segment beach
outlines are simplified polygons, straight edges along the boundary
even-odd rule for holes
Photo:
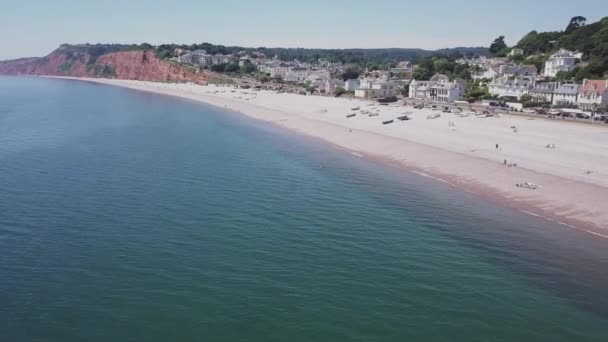
[[[395,104],[384,106],[368,100],[290,94],[264,90],[238,89],[233,87],[207,86],[106,79],[75,79],[112,85],[199,101],[245,115],[302,134],[328,142],[357,156],[378,160],[435,179],[536,216],[540,216],[558,223],[565,229],[574,229],[608,239],[608,213],[605,202],[608,198],[608,124],[586,125],[556,120],[502,114],[498,117],[465,116],[426,109],[416,109]],[[411,120],[401,121],[396,118],[407,114]],[[371,117],[361,111],[377,114]],[[427,118],[437,114],[442,116],[432,119]]]

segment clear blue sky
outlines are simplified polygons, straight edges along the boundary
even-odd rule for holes
[[[0,59],[45,55],[62,43],[157,43],[170,42],[181,43],[208,42],[229,45],[336,48],[412,47],[431,49],[460,46],[487,46],[497,35],[506,35],[508,43],[513,44],[526,33],[534,29],[541,31],[563,29],[572,16],[581,15],[595,21],[608,14],[608,0],[585,0],[584,5],[568,0],[516,0],[504,1],[480,0],[440,1],[379,0],[373,1],[345,0],[252,0],[248,1],[228,0],[178,0],[172,1],[146,0],[0,0]]]

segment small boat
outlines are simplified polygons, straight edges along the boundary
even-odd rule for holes
[[[435,119],[440,117],[442,115],[438,114],[433,114],[435,115],[431,115],[427,116],[427,119]]]
[[[387,106],[390,104],[386,103],[380,103],[381,106]]]
[[[371,117],[379,116],[379,113],[372,113],[367,116]]]
[[[411,111],[406,111],[408,112],[403,112],[402,115],[410,115],[414,113]]]
[[[398,120],[405,121],[410,120],[410,118],[406,115],[401,116],[397,117]]]
[[[387,120],[382,122],[383,125],[390,124],[394,122],[394,120]]]
[[[351,108],[351,110],[356,111],[360,109],[360,107],[353,107],[355,108]]]
[[[370,112],[368,110],[364,110],[359,113],[363,114],[367,114]]]
[[[356,116],[356,113],[354,113],[346,115],[346,118],[351,118]]]

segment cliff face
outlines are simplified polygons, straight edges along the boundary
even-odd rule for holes
[[[26,58],[0,62],[0,74],[21,75],[42,75],[84,77],[98,77],[136,80],[181,82],[190,81],[205,84],[210,74],[192,70],[157,58],[153,52],[144,50],[113,52],[100,55],[96,57],[87,52],[70,51],[64,48],[59,48],[47,56],[40,58]]]

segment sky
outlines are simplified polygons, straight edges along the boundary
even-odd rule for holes
[[[151,0],[0,0],[0,60],[21,57],[44,56],[63,43],[197,43],[208,42],[216,44],[256,47],[357,48],[382,48],[395,47],[433,49],[463,46],[488,46],[498,35],[504,35],[508,44],[514,44],[529,31],[563,30],[572,16],[583,15],[591,22],[608,15],[608,0],[586,0],[583,7],[570,0],[517,0],[501,1],[485,0],[429,1],[389,0],[302,0],[298,1],[284,0],[175,0],[171,1]]]

